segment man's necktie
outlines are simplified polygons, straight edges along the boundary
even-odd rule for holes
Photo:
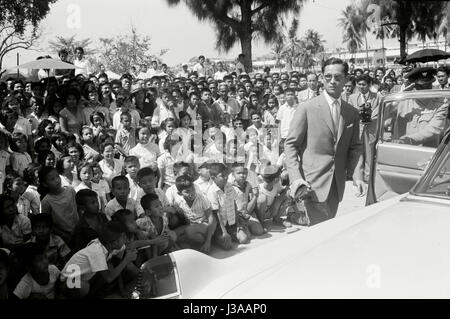
[[[334,127],[334,131],[336,138],[338,134],[339,124],[339,117],[340,117],[338,108],[338,104],[337,100],[335,100],[332,105],[332,116]]]

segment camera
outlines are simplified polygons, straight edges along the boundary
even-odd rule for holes
[[[368,102],[365,103],[359,106],[359,113],[360,119],[363,124],[369,123],[371,122],[372,110],[371,104]]]

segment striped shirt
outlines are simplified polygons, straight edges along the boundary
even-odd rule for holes
[[[236,223],[236,219],[235,202],[237,198],[237,194],[232,185],[228,183],[225,186],[223,192],[215,183],[209,188],[207,197],[211,204],[211,209],[214,211],[218,210],[218,218],[222,221],[224,225],[233,225]]]

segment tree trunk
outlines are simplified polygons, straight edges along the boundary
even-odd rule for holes
[[[242,29],[239,33],[241,44],[242,53],[245,55],[244,64],[246,72],[249,73],[253,71],[252,66],[252,34],[253,30],[252,29],[252,15],[251,10],[252,12],[251,4],[252,6],[252,1],[243,1],[241,5],[241,12],[242,16],[241,25]]]
[[[365,42],[366,54],[367,64],[367,68],[370,68],[369,61],[368,45],[367,38],[366,34],[364,35],[365,37]]]
[[[251,33],[249,34],[243,35],[240,37],[241,45],[242,52],[245,56],[244,64],[246,72],[248,73],[252,72],[252,37]]]
[[[400,59],[404,59],[406,56],[406,26],[402,25],[400,25],[400,40],[399,38],[400,44]]]

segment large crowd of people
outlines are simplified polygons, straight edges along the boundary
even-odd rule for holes
[[[0,298],[101,298],[115,293],[125,294],[136,278],[139,268],[145,261],[178,249],[191,248],[210,254],[212,248],[230,250],[270,231],[275,226],[285,228],[294,224],[309,225],[308,217],[290,193],[290,183],[284,147],[295,112],[304,103],[320,95],[324,88],[324,73],[274,72],[267,68],[262,73],[246,73],[242,54],[235,70],[227,71],[221,62],[213,75],[205,71],[203,55],[191,70],[187,64],[174,76],[166,64],[160,69],[156,60],[148,71],[123,74],[119,80],[109,80],[105,72],[90,74],[82,49],[78,47],[75,64],[79,69],[55,70],[50,77],[41,72],[40,80],[25,82],[13,79],[0,83]],[[405,69],[399,74],[392,70],[355,68],[351,65],[341,98],[355,107],[369,102],[375,110],[383,95],[410,89]],[[448,88],[448,70],[437,69],[439,88]],[[67,52],[61,51],[60,58],[67,62]]]

